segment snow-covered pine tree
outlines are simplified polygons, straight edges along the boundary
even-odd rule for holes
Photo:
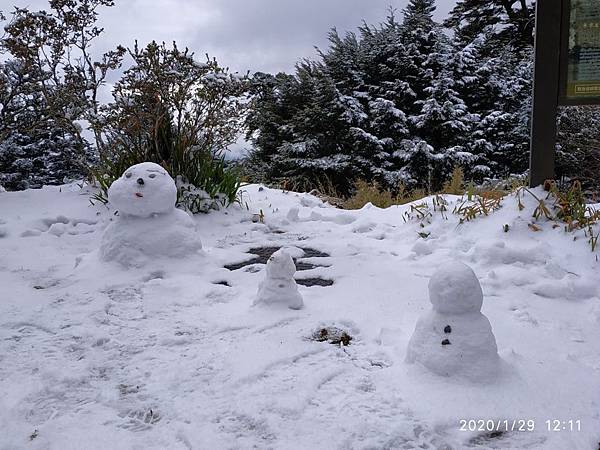
[[[577,178],[583,183],[584,187],[596,192],[600,191],[600,132],[600,116],[598,112],[598,107],[590,106],[580,107],[561,108],[559,112],[558,131],[557,166],[557,176],[562,177]]]
[[[535,14],[534,3],[530,0],[458,0],[443,24],[454,31],[456,41],[463,46],[467,45],[479,37],[483,31],[491,33],[484,50],[487,56],[496,56],[499,49],[509,46],[518,51],[530,48],[533,44],[534,18]]]
[[[325,175],[341,192],[348,192],[355,178],[374,179],[387,186],[397,185],[399,178],[398,165],[394,160],[400,141],[408,136],[405,113],[397,106],[405,96],[406,89],[398,89],[396,57],[399,43],[398,24],[391,16],[387,23],[378,29],[364,25],[360,30],[360,39],[350,32],[342,39],[334,29],[330,33],[330,47],[321,53],[322,63],[304,61],[298,64],[294,83],[282,76],[278,79],[261,77],[259,94],[255,96],[248,123],[257,148],[250,158],[249,165],[255,165],[257,159],[270,162],[264,166],[270,171],[304,186],[316,185]]]
[[[416,130],[417,135],[431,147],[431,158],[427,165],[430,171],[426,179],[417,176],[413,177],[422,181],[427,180],[429,190],[434,191],[440,188],[455,166],[461,166],[469,176],[477,165],[478,157],[469,151],[469,144],[475,126],[479,119],[478,115],[470,113],[466,105],[454,89],[454,81],[449,72],[444,71],[436,77],[431,87],[426,89],[427,99],[416,102],[421,106],[420,114],[412,116],[411,120]]]
[[[400,29],[403,51],[398,56],[397,64],[401,70],[398,77],[407,83],[407,87],[413,94],[415,100],[421,100],[427,97],[425,90],[431,86],[434,80],[443,68],[446,56],[442,53],[448,48],[440,42],[446,39],[439,24],[434,21],[433,14],[436,8],[434,0],[409,0],[408,4],[403,11],[403,21]],[[413,109],[405,112],[419,112],[419,106],[413,103]]]
[[[349,158],[342,160],[335,157],[343,143],[349,127],[344,125],[345,118],[339,103],[339,93],[328,76],[323,71],[319,64],[306,60],[298,63],[295,76],[280,74],[275,76],[264,74],[255,74],[252,85],[253,100],[246,122],[248,137],[255,144],[255,151],[250,155],[247,166],[252,174],[259,174],[257,178],[267,181],[286,181],[286,184],[302,189],[309,189],[315,186],[327,176],[335,177],[346,170]],[[341,153],[350,154],[347,149]]]
[[[353,157],[366,165],[365,179],[377,181],[380,185],[394,189],[404,178],[398,153],[401,141],[409,136],[409,132],[405,110],[414,100],[414,94],[408,85],[402,79],[402,69],[399,56],[404,54],[404,47],[401,40],[401,28],[395,17],[394,11],[390,10],[386,21],[378,27],[373,27],[366,24],[359,28],[360,36],[359,44],[351,46],[357,53],[353,60],[357,63],[351,70],[354,79],[362,81],[351,90],[344,91],[344,103],[348,106],[347,113],[352,119]],[[340,73],[335,68],[339,47],[334,40],[328,53],[323,56],[326,69],[333,74]],[[343,41],[354,43],[356,37],[352,35]]]
[[[291,86],[297,83],[294,76],[283,73],[275,75],[259,72],[254,74],[250,83],[251,102],[245,122],[247,132],[246,139],[253,143],[253,149],[244,164],[246,170],[253,179],[260,182],[272,181],[276,176],[273,169],[272,160],[281,142],[292,140],[292,134],[289,125],[294,109],[288,102],[291,101],[289,93],[293,90]]]
[[[434,189],[442,184],[455,165],[461,165],[469,178],[479,179],[525,172],[527,165],[528,126],[531,83],[531,54],[524,30],[519,36],[523,38],[517,46],[503,40],[503,27],[510,25],[514,31],[528,28],[519,20],[531,11],[529,7],[520,12],[515,1],[501,2],[489,11],[483,3],[483,9],[492,16],[479,22],[474,19],[468,29],[462,30],[463,22],[453,25],[456,34],[452,37],[433,18],[435,0],[410,0],[398,23],[393,10],[379,27],[363,24],[356,32],[340,36],[334,28],[329,34],[329,48],[319,52],[321,63],[306,62],[299,64],[295,75],[264,76],[249,116],[249,128],[256,147],[249,160],[265,167],[266,181],[283,177],[304,180],[302,186],[315,185],[322,173],[342,184],[338,188],[345,193],[353,176],[377,181],[384,187],[394,189],[401,183]],[[476,2],[462,0],[454,11],[457,17],[475,8]]]
[[[486,177],[505,177],[511,174],[521,174],[527,170],[529,139],[528,127],[530,111],[532,68],[531,39],[531,26],[522,22],[523,17],[532,17],[533,9],[524,2],[483,2],[464,0],[457,3],[445,25],[453,27],[454,34],[452,58],[449,64],[455,84],[455,89],[471,113],[479,115],[481,119],[473,129],[466,145],[469,153],[477,156],[474,167],[465,167],[468,176],[476,180]]]
[[[105,83],[108,73],[120,66],[125,49],[121,47],[106,53],[97,61],[90,57],[93,41],[102,34],[103,29],[97,26],[98,9],[115,5],[112,0],[52,0],[47,10],[37,11],[16,7],[3,28],[4,32],[0,38],[0,53],[4,54],[0,78],[0,106],[3,116],[0,125],[0,144],[2,148],[1,176],[13,180],[5,183],[13,189],[61,183],[64,178],[79,177],[87,173],[91,152],[90,146],[82,134],[81,121],[89,122],[91,131],[99,138],[97,120],[99,111],[98,92]],[[101,147],[102,141],[98,138],[96,144]]]
[[[43,185],[61,184],[67,180],[81,178],[86,174],[91,150],[48,114],[48,108],[32,75],[19,61],[9,60],[0,64],[0,184],[9,190],[20,190],[30,188],[39,188]]]
[[[523,174],[528,169],[529,155],[529,124],[531,112],[531,100],[533,69],[533,60],[532,55],[522,57],[508,48],[495,58],[488,60],[492,74],[489,82],[490,90],[496,93],[494,97],[495,101],[493,106],[480,112],[481,118],[476,134],[478,138],[483,139],[488,143],[489,149],[487,153],[488,165],[491,170],[490,176],[501,178],[514,174]]]
[[[402,157],[404,169],[410,184],[431,189],[437,189],[442,185],[456,163],[467,164],[474,158],[465,151],[463,144],[470,133],[474,122],[477,118],[469,112],[467,106],[454,89],[455,85],[453,74],[448,68],[452,53],[452,48],[440,25],[434,21],[435,2],[431,0],[410,0],[403,12],[404,19],[401,28],[401,34],[404,52],[399,55],[399,66],[402,70],[401,79],[408,83],[408,87],[415,97],[405,108],[408,112],[408,122],[410,126],[410,140],[402,142],[402,149],[399,153]]]
[[[296,110],[290,125],[293,135],[292,140],[283,143],[274,159],[281,175],[297,186],[306,189],[317,186],[325,180],[332,183],[342,191],[348,191],[352,179],[367,176],[368,166],[367,161],[353,155],[351,144],[351,127],[355,117],[349,112],[355,105],[347,104],[345,99],[335,85],[334,81],[324,69],[322,64],[306,60],[299,63],[296,68],[296,78],[298,82],[298,94],[303,100],[301,109]]]

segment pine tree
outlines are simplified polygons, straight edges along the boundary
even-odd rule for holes
[[[20,190],[30,188],[39,188],[45,185],[60,184],[70,179],[82,178],[87,172],[87,165],[90,161],[91,151],[89,147],[82,145],[81,141],[67,130],[48,113],[48,107],[36,84],[36,80],[31,80],[30,74],[19,61],[10,60],[0,64],[0,184],[10,190]]]
[[[430,165],[432,170],[428,187],[435,190],[439,189],[452,170],[454,166],[460,165],[467,171],[476,163],[477,157],[468,151],[468,144],[475,125],[479,120],[479,116],[469,112],[466,105],[454,89],[454,80],[445,72],[438,76],[431,88],[427,89],[428,98],[417,103],[421,105],[421,113],[411,118],[419,136],[426,141],[435,153],[434,161]]]
[[[399,23],[392,10],[384,22],[376,27],[364,23],[356,32],[341,37],[334,28],[329,35],[330,47],[319,52],[321,62],[306,61],[298,65],[295,76],[266,77],[249,116],[250,129],[256,148],[250,159],[267,167],[271,177],[282,176],[304,180],[301,184],[307,187],[325,173],[343,193],[347,191],[354,177],[379,182],[384,188],[396,189],[401,182],[410,187],[439,188],[456,165],[461,166],[468,177],[479,181],[486,177],[499,177],[526,171],[528,155],[528,125],[531,85],[531,52],[524,43],[522,48],[504,41],[503,25],[509,24],[515,31],[520,22],[515,18],[516,2],[499,2],[500,8],[483,11],[492,17],[456,24],[456,34],[452,39],[433,18],[435,0],[410,0]],[[456,18],[477,3],[464,0],[454,10]]]
[[[125,49],[121,47],[106,53],[97,62],[90,57],[91,47],[104,30],[96,25],[100,7],[114,5],[113,0],[52,0],[46,11],[32,11],[27,8],[15,8],[0,38],[0,51],[3,62],[0,68],[0,176],[7,188],[16,189],[61,183],[66,179],[82,176],[88,172],[87,167],[93,158],[90,146],[82,134],[81,121],[86,121],[98,139],[97,121],[99,110],[98,91],[105,83],[108,73],[120,66]],[[6,19],[0,13],[0,20]]]
[[[294,84],[290,80],[267,78],[271,85],[261,83],[262,89],[249,117],[250,128],[257,148],[250,159],[251,165],[262,159],[270,172],[296,180],[304,186],[315,185],[324,177],[334,181],[340,191],[347,192],[356,178],[378,181],[384,185],[397,185],[399,178],[395,154],[401,141],[408,133],[405,113],[397,107],[405,97],[397,87],[396,58],[399,41],[398,24],[392,17],[381,28],[361,27],[359,40],[353,33],[341,38],[334,29],[330,34],[331,48],[321,53],[322,63],[303,61],[297,67]],[[293,114],[281,114],[284,105],[294,110]],[[279,101],[274,103],[275,92]],[[264,120],[266,114],[270,119]]]
[[[514,24],[510,27],[512,35],[509,41],[505,33],[509,17],[505,12],[515,2],[487,2],[483,4],[466,0],[458,3],[446,24],[463,17],[455,29],[454,50],[449,66],[452,71],[456,90],[470,111],[481,118],[472,131],[467,147],[468,152],[476,156],[471,167],[465,167],[468,176],[479,181],[485,177],[505,177],[512,174],[521,174],[527,170],[529,146],[529,126],[532,68],[531,48],[527,39],[514,39],[518,34]]]
[[[508,49],[495,59],[496,65],[491,83],[494,91],[498,92],[496,108],[492,108],[486,117],[482,117],[481,129],[484,134],[493,145],[493,150],[489,155],[492,171],[495,177],[505,177],[512,174],[522,174],[527,170],[529,161],[529,123],[531,115],[531,99],[533,72],[533,63],[532,48],[523,58]]]
[[[433,13],[435,9],[435,0],[410,0],[403,12],[404,17],[401,28],[401,36],[404,50],[398,59],[398,64],[402,71],[399,75],[401,79],[407,83],[407,88],[413,93],[415,99],[422,99],[426,97],[425,89],[431,86],[437,74],[441,72],[444,65],[444,51],[448,48],[442,43],[445,39],[440,27],[433,19]]]
[[[486,47],[486,53],[489,57],[496,51],[509,45],[518,51],[526,50],[533,45],[534,18],[535,14],[533,2],[526,0],[459,0],[450,13],[448,19],[443,23],[447,27],[453,29],[456,41],[463,46],[467,45],[475,40],[483,33],[489,33],[491,36]]]
[[[557,160],[556,169],[558,177],[578,178],[585,188],[600,193],[600,133],[600,120],[597,107],[570,107],[559,110],[558,131]]]

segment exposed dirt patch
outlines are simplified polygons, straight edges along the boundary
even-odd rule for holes
[[[507,432],[500,430],[496,430],[494,431],[486,432],[478,435],[469,440],[470,445],[478,446],[487,445],[491,442],[497,441],[501,440],[507,436]]]
[[[336,327],[330,326],[332,327],[323,327],[319,328],[312,333],[311,339],[320,342],[327,342],[331,344],[336,345],[348,346],[353,339],[353,337],[346,331]]]
[[[265,247],[251,248],[247,253],[255,257],[242,262],[225,265],[224,267],[232,271],[256,264],[266,264],[271,255],[280,249],[282,247],[269,246]],[[301,271],[310,270],[319,267],[327,267],[329,266],[316,264],[309,262],[303,261],[303,259],[308,258],[329,257],[330,255],[315,249],[309,248],[301,248],[304,253],[302,257],[294,259],[297,271]],[[327,286],[331,284],[323,284]]]
[[[320,278],[321,277],[317,277],[313,278],[306,278],[296,279],[296,283],[307,287],[318,286],[325,287],[330,286],[334,284],[333,280]]]

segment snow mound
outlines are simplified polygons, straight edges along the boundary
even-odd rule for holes
[[[148,217],[154,214],[173,212],[177,199],[177,189],[174,181],[164,168],[157,164],[149,162],[145,162],[129,167],[120,178],[113,182],[108,191],[109,202],[118,210],[121,216],[126,215],[141,217]]]
[[[194,221],[187,213],[175,208],[177,191],[173,180],[161,166],[153,163],[141,163],[126,170],[122,177],[113,183],[108,192],[109,200],[119,211],[119,217],[108,226],[103,235],[100,247],[100,258],[105,261],[115,261],[126,267],[141,267],[150,261],[162,258],[182,258],[197,253],[202,247],[201,241],[197,233]]]
[[[196,230],[195,224],[190,216],[182,210],[174,209],[170,214],[159,214],[146,218],[129,216],[119,217],[107,227],[103,235],[100,248],[100,258],[105,261],[114,261],[126,267],[141,267],[154,260],[162,258],[183,258],[194,254],[202,249],[202,244]]]
[[[257,296],[254,301],[254,305],[284,305],[292,309],[301,309],[303,306],[303,300],[298,290],[296,282],[293,278],[296,270],[294,262],[291,255],[284,249],[280,249],[271,256],[268,261],[266,267],[266,278],[260,283]]]
[[[415,243],[411,249],[412,253],[413,251],[416,256],[424,256],[429,255],[433,253],[433,250],[429,244],[422,240],[420,240]]]
[[[483,299],[482,289],[473,271],[468,266],[456,261],[442,265],[431,278],[429,284],[430,300],[434,308],[419,319],[409,343],[406,360],[409,364],[418,362],[431,372],[441,376],[455,376],[472,381],[482,382],[492,380],[498,372],[500,360],[494,335],[489,321],[480,311]]]

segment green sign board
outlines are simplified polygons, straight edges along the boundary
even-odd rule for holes
[[[564,19],[568,19],[568,25],[563,30],[563,37],[566,41],[563,45],[563,50],[567,50],[567,55],[562,55],[568,58],[565,66],[567,79],[563,78],[562,95],[562,104],[577,104],[596,103],[600,102],[600,0],[571,0],[569,9]],[[562,22],[567,25],[566,20]],[[568,32],[568,37],[564,35]]]

